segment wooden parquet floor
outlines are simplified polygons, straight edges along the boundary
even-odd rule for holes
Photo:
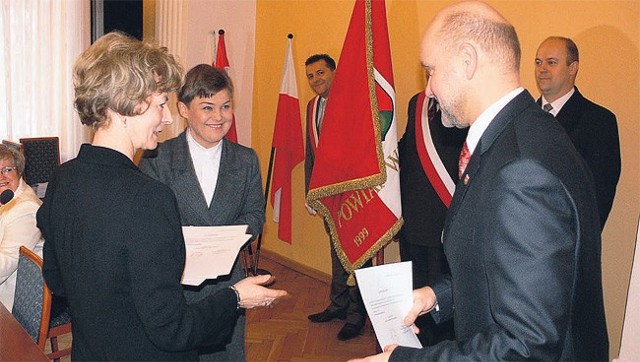
[[[376,353],[376,336],[368,320],[360,336],[348,341],[339,341],[336,336],[345,322],[338,319],[327,323],[312,323],[307,319],[308,315],[322,310],[329,304],[329,284],[310,277],[263,257],[260,261],[260,268],[268,270],[277,279],[271,288],[284,289],[289,293],[289,297],[270,308],[260,308],[247,311],[246,348],[246,356],[248,362],[277,361],[345,361],[351,358],[367,356]]]
[[[376,353],[377,341],[369,320],[366,324],[361,335],[349,341],[339,341],[336,337],[344,322],[339,320],[319,324],[308,322],[307,315],[323,310],[329,303],[329,285],[324,282],[304,275],[264,257],[260,261],[260,268],[268,270],[275,276],[276,282],[270,287],[287,290],[289,297],[270,308],[260,308],[247,311],[246,346],[247,362],[282,361],[345,361],[351,358],[367,356]],[[64,348],[71,344],[71,335],[60,336],[60,347]],[[60,361],[67,362],[71,359],[67,356]]]

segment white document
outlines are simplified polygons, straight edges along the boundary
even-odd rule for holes
[[[357,282],[364,303],[378,340],[382,350],[386,345],[396,344],[408,347],[423,348],[412,328],[404,325],[404,319],[413,305],[413,291],[411,261],[381,265],[373,267],[355,270]]]
[[[48,182],[44,182],[46,183],[39,183],[32,185],[32,188],[38,197],[38,198],[43,199],[45,197],[48,184]]]
[[[230,274],[232,268],[238,254],[242,246],[251,238],[251,234],[246,234],[248,225],[230,225],[228,226],[186,226],[182,228],[186,249],[186,260],[182,278],[182,285],[198,286],[207,279],[214,279],[220,276]]]

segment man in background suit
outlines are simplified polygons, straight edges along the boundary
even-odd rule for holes
[[[568,134],[573,144],[587,163],[594,177],[601,228],[603,228],[611,210],[621,170],[620,148],[617,124],[615,115],[605,108],[590,101],[584,97],[575,86],[575,82],[579,67],[579,53],[576,44],[568,38],[554,36],[548,38],[541,43],[537,51],[535,62],[535,73],[537,85],[542,95],[538,102],[542,107],[546,107],[556,118]]]
[[[185,77],[185,82],[178,94],[178,108],[180,115],[187,120],[188,128],[178,136],[159,145],[155,152],[146,153],[140,163],[140,170],[171,187],[176,196],[183,226],[248,225],[248,231],[254,238],[263,231],[265,203],[257,154],[251,149],[229,141],[224,138],[231,126],[233,112],[232,107],[232,82],[224,71],[202,63],[190,70]],[[237,322],[231,339],[227,345],[199,351],[200,360],[238,361],[245,360],[245,316],[241,315]],[[225,288],[245,277],[240,263],[236,261],[230,276],[205,281],[200,287],[184,287],[186,300],[190,302],[198,301],[220,289]]]
[[[521,85],[519,76],[520,48],[515,29],[501,14],[484,2],[470,1],[448,6],[438,13],[426,32],[421,48],[421,61],[430,76],[426,95],[436,97],[440,103],[443,123],[450,126],[470,127],[461,156],[459,171],[461,175],[445,223],[442,243],[452,272],[432,285],[414,291],[414,304],[404,323],[410,326],[419,314],[430,312],[437,322],[455,316],[456,341],[446,341],[421,349],[386,345],[385,351],[371,360],[561,360],[608,360],[608,341],[605,321],[601,279],[600,231],[592,178],[587,166],[570,142],[563,128],[538,106],[530,94]]]
[[[332,277],[330,293],[330,304],[324,311],[309,315],[308,318],[311,322],[318,323],[328,322],[335,319],[346,319],[345,324],[336,337],[340,340],[347,340],[357,337],[360,333],[366,321],[366,311],[357,286],[347,286],[348,274],[342,265],[330,241],[330,249],[332,264]],[[307,124],[305,166],[305,193],[308,193],[315,157],[315,151],[319,140],[324,112],[336,67],[335,61],[328,54],[317,54],[309,57],[305,62],[307,79],[316,96],[308,102],[306,116]],[[325,221],[325,229],[330,239],[330,234],[328,226]],[[310,213],[316,216],[316,211],[307,206]],[[365,266],[371,266],[371,260]]]
[[[405,133],[399,143],[399,152],[401,195],[404,223],[399,234],[400,257],[402,261],[412,261],[413,283],[414,288],[419,288],[433,283],[449,270],[441,240],[442,231],[446,215],[458,178],[458,157],[467,133],[468,128],[445,127],[441,121],[441,114],[436,99],[427,97],[423,91],[411,97],[408,109],[408,120]],[[428,314],[419,318],[416,322],[422,332],[418,335],[423,345],[432,345],[444,340],[454,340],[453,320],[437,325]]]

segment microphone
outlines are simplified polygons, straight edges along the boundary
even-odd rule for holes
[[[12,200],[14,196],[14,192],[12,190],[8,189],[7,189],[1,193],[0,196],[0,205],[3,205],[7,203]]]

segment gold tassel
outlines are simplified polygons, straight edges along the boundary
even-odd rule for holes
[[[356,286],[356,282],[354,273],[350,273],[348,278],[347,279],[347,283],[346,281],[347,286],[352,287]]]

